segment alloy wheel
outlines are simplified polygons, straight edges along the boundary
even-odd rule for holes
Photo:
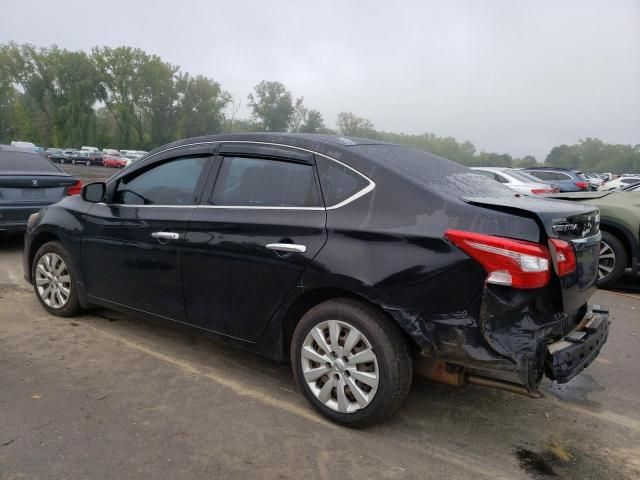
[[[69,269],[61,256],[51,252],[45,254],[38,260],[35,271],[35,281],[38,293],[43,302],[48,306],[55,309],[63,308],[69,301],[71,290],[71,281]]]
[[[361,331],[346,322],[335,320],[328,320],[314,326],[305,338],[300,354],[304,379],[312,394],[326,407],[341,413],[352,413],[367,407],[372,401],[378,389],[379,376],[378,359],[369,341]]]
[[[615,253],[611,246],[606,242],[601,240],[600,245],[600,249],[598,269],[598,280],[602,280],[613,272],[616,264],[616,260]]]

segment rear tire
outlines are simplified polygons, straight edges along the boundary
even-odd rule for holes
[[[598,267],[598,275],[597,286],[601,288],[607,288],[612,286],[619,281],[622,277],[626,268],[628,259],[627,253],[625,248],[621,241],[614,235],[606,231],[602,231],[602,237],[600,247],[600,255]]]
[[[400,406],[408,395],[412,378],[412,358],[406,341],[399,329],[379,311],[370,305],[351,299],[342,298],[327,301],[312,308],[303,317],[297,326],[293,335],[291,350],[292,364],[295,379],[304,396],[316,410],[337,423],[353,427],[364,426],[381,421],[393,414]]]
[[[72,317],[81,311],[75,283],[76,277],[68,253],[59,242],[53,241],[45,244],[39,248],[34,257],[31,267],[32,280],[35,293],[42,306],[51,314],[63,317]]]

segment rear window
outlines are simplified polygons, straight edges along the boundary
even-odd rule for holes
[[[524,182],[536,182],[539,180],[533,176],[521,171],[512,170],[507,173],[510,175],[517,179],[518,179]]]
[[[364,145],[351,148],[361,153],[376,164],[384,169],[388,169],[407,180],[428,187],[433,191],[449,195],[466,196],[479,196],[512,197],[514,194],[513,190],[462,165],[447,159],[422,151],[399,146],[387,145]]]
[[[52,163],[47,159],[41,155],[29,152],[5,151],[0,151],[0,172],[43,172],[60,173],[60,170]]]

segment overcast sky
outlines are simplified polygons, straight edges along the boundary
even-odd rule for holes
[[[478,149],[522,156],[530,153],[542,161],[552,146],[593,135],[608,142],[640,144],[640,0],[422,1],[269,1],[110,0],[101,2],[85,0],[0,0],[0,43],[13,42],[87,50],[96,45],[140,47],[193,74],[203,74],[213,78],[244,103],[253,86],[263,79],[282,81],[295,96],[304,96],[306,106],[321,111],[328,127],[333,127],[339,111],[349,111],[370,119],[379,130],[413,133],[431,132],[473,142]],[[249,116],[245,105],[240,114]]]

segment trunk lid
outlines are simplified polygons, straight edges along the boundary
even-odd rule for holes
[[[571,244],[576,258],[576,269],[571,273],[559,278],[555,276],[551,286],[558,297],[563,311],[570,314],[576,311],[585,304],[596,289],[600,234],[599,229],[599,212],[596,207],[559,200],[551,200],[541,197],[527,197],[520,196],[502,197],[463,197],[464,202],[535,219],[541,228],[540,243],[546,246],[550,237],[564,240]]]
[[[76,182],[75,178],[65,174],[31,173],[26,173],[22,174],[13,174],[9,175],[0,173],[0,207],[16,206],[28,204],[49,204],[57,202],[65,196],[67,187],[71,186]]]
[[[0,230],[10,227],[25,226],[29,215],[38,211],[43,207],[57,202],[67,196],[67,189],[76,183],[77,179],[66,174],[34,173],[7,174],[0,171]]]

